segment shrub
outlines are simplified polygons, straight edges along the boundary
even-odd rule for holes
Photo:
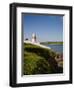
[[[51,50],[44,48],[42,48],[38,46],[30,44],[24,44],[24,58],[23,71],[24,75],[40,74],[49,74],[56,73],[60,73],[60,70],[62,73],[62,67],[61,69],[59,68],[57,63],[54,57],[55,57],[56,53]]]

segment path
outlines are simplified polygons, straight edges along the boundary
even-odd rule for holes
[[[41,43],[34,43],[30,41],[24,41],[24,43],[28,43],[39,46],[43,48],[51,49],[52,48],[39,44]]]

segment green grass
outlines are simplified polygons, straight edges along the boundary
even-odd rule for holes
[[[50,69],[50,65],[44,58],[39,56],[34,53],[25,52],[24,66],[24,74],[27,75],[35,74],[39,74],[42,73],[40,74],[45,73],[51,73],[51,70],[48,69]]]
[[[42,74],[48,74],[57,73],[61,72],[59,71],[58,70],[57,61],[56,63],[54,56],[55,58],[56,53],[51,50],[45,48],[41,48],[41,47],[35,45],[29,44],[24,43],[24,59],[23,64],[24,62],[23,67],[23,74],[26,75]]]
[[[25,51],[35,53],[40,56],[45,57],[43,58],[48,59],[51,55],[51,57],[55,57],[56,55],[57,54],[53,51],[45,48],[40,48],[42,47],[30,44],[26,44],[25,42],[24,47],[24,49]]]
[[[41,42],[41,44],[58,44],[62,45],[64,43],[62,42]]]

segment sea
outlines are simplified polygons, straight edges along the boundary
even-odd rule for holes
[[[44,45],[49,47],[54,51],[58,53],[63,53],[63,45],[59,44],[60,45],[56,44],[48,44]]]

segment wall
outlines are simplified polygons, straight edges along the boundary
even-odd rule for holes
[[[7,90],[5,89],[9,90],[14,89],[8,86],[9,80],[9,3],[16,2],[33,3],[48,4],[49,4],[53,5],[52,4],[56,5],[54,4],[59,5],[72,5],[74,10],[74,0],[0,0],[0,90]],[[60,90],[58,89],[63,90],[65,90],[63,89],[70,90],[68,89],[73,90],[74,86],[74,84],[70,85],[58,85],[54,86],[56,85],[46,86],[31,87],[19,88],[15,88],[18,89],[25,90],[23,89],[30,90],[36,90],[34,89],[39,90],[37,89],[46,90],[44,89],[50,90],[48,89],[53,90]],[[74,19],[73,20],[74,22]]]

